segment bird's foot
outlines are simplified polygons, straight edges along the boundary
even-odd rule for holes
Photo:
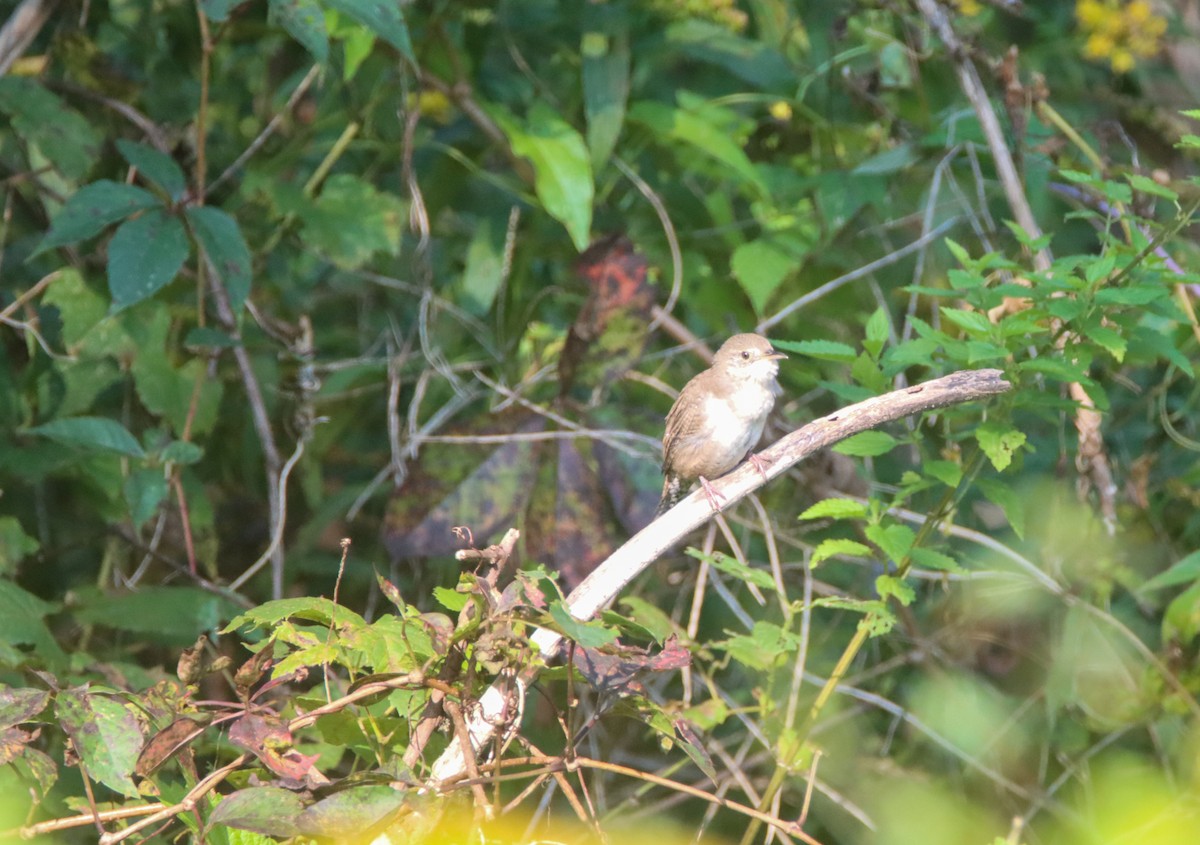
[[[766,472],[767,467],[775,462],[772,460],[766,460],[756,453],[751,453],[747,456],[746,460],[754,466],[764,481],[768,480]]]
[[[705,478],[702,475],[698,480],[713,511],[714,515],[720,512],[721,507],[718,503],[718,499],[722,504],[727,501],[726,496],[717,489]]]

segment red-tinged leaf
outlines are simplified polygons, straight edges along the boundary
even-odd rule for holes
[[[30,688],[14,688],[5,686],[0,689],[0,728],[6,728],[30,721],[44,710],[49,700],[49,691]]]
[[[383,595],[398,609],[402,611],[406,608],[406,604],[403,599],[398,587],[382,575],[377,574],[377,582]]]
[[[299,834],[295,821],[304,809],[301,797],[292,791],[276,787],[256,787],[237,791],[223,798],[209,817],[210,823],[258,833],[278,838],[287,838]]]
[[[145,778],[204,731],[205,725],[197,720],[185,717],[177,719],[156,734],[146,745],[139,756],[134,769],[135,773]]]
[[[8,764],[23,755],[31,742],[37,739],[40,734],[40,730],[28,731],[18,728],[11,727],[0,730],[0,765]]]
[[[277,749],[292,745],[292,736],[283,721],[277,714],[247,713],[231,723],[228,735],[231,742],[261,757],[269,749]]]
[[[340,841],[356,839],[379,825],[388,822],[407,802],[406,794],[389,786],[379,785],[368,785],[345,790],[316,802],[297,817],[297,827],[300,833],[311,836],[318,836]]]
[[[139,793],[130,776],[134,769],[142,747],[143,739],[137,720],[130,709],[122,703],[106,696],[88,693],[86,686],[62,691],[56,696],[56,713],[60,725],[69,737],[83,767],[89,777],[128,797],[136,797]]]

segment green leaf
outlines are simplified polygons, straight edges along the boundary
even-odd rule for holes
[[[160,452],[160,459],[165,463],[185,465],[191,465],[196,463],[204,456],[204,450],[196,444],[188,441],[177,440],[170,443]]]
[[[798,519],[806,520],[827,518],[838,519],[853,519],[864,518],[868,512],[866,505],[854,500],[842,498],[827,498],[811,506],[799,515]]]
[[[246,626],[268,629],[285,620],[294,618],[327,626],[335,619],[338,627],[360,628],[366,625],[365,620],[358,614],[325,598],[313,597],[303,597],[271,601],[245,612],[231,620],[220,633],[230,633]]]
[[[18,565],[23,559],[37,551],[40,547],[38,541],[25,533],[19,520],[12,516],[0,516],[0,574],[10,575],[16,572]]]
[[[113,420],[105,418],[80,416],[55,420],[30,429],[30,433],[36,434],[63,444],[81,447],[90,451],[110,451],[131,457],[142,458],[145,454],[140,444],[123,426]]]
[[[66,657],[52,635],[45,621],[46,616],[57,611],[58,607],[39,598],[9,580],[0,579],[0,644],[10,647],[20,645],[29,645],[38,662],[54,665],[62,663]]]
[[[1086,339],[1096,343],[1110,353],[1117,362],[1123,362],[1127,348],[1127,341],[1119,332],[1106,326],[1098,326],[1087,329]]]
[[[764,671],[776,666],[799,647],[799,638],[791,632],[779,626],[761,621],[755,623],[750,635],[735,635],[717,647],[723,648],[734,659],[748,667]]]
[[[167,494],[167,483],[161,468],[149,467],[138,469],[131,473],[125,482],[123,489],[125,500],[129,507],[132,527],[139,530],[143,524],[154,515]]]
[[[105,180],[101,180],[88,185],[73,194],[53,220],[49,231],[32,254],[36,255],[56,247],[76,243],[96,235],[106,227],[139,211],[162,205],[160,201],[150,192],[138,187]]]
[[[278,787],[252,787],[236,791],[222,798],[209,817],[210,824],[250,831],[274,837],[287,838],[299,834],[295,821],[305,808],[299,793]]]
[[[1007,484],[991,479],[978,479],[975,483],[987,499],[994,504],[1000,507],[1013,530],[1019,538],[1024,538],[1025,524],[1025,511],[1027,500],[1019,495]]]
[[[371,184],[352,174],[336,174],[327,179],[318,198],[312,202],[303,203],[296,211],[304,223],[304,241],[344,269],[356,269],[366,263],[378,252],[393,256],[398,255],[405,216],[405,206],[398,197],[378,190]]]
[[[232,601],[214,593],[194,587],[151,587],[123,594],[92,589],[78,591],[74,615],[81,623],[99,625],[116,630],[132,632],[152,641],[173,645],[190,645],[201,633],[215,631],[224,619],[234,614],[239,608]]]
[[[909,554],[915,541],[915,533],[905,525],[893,524],[888,526],[880,525],[869,525],[863,530],[866,537],[880,548],[888,558],[897,564],[903,563]]]
[[[881,455],[890,451],[899,444],[898,440],[885,432],[877,431],[866,431],[852,436],[833,446],[834,451],[850,456],[865,457],[872,457]]]
[[[1107,287],[1100,290],[1095,294],[1095,300],[1097,304],[1106,305],[1117,305],[1144,306],[1163,298],[1169,295],[1169,288],[1159,285],[1140,285],[1129,287]]]
[[[323,11],[317,0],[269,0],[269,20],[279,25],[301,44],[318,62],[323,63],[328,60],[328,33]]]
[[[802,355],[820,360],[834,361],[843,363],[852,362],[858,353],[848,344],[824,340],[792,341],[771,339],[773,346],[783,351]]]
[[[877,308],[868,320],[865,329],[865,339],[863,344],[864,348],[873,359],[877,359],[888,339],[890,326],[888,314],[883,308]]]
[[[614,27],[621,27],[615,32],[588,31],[583,34],[581,46],[582,62],[581,71],[587,129],[586,135],[593,168],[597,170],[606,164],[612,153],[624,123],[630,85],[631,54],[623,16]]]
[[[875,581],[876,590],[881,599],[885,600],[889,597],[894,597],[901,606],[909,606],[915,599],[915,591],[912,586],[904,580],[895,576],[887,575],[879,575]]]
[[[415,65],[416,60],[407,26],[399,3],[385,0],[324,0],[325,4],[343,13],[357,21],[397,49],[406,60]]]
[[[32,158],[49,161],[68,180],[73,183],[84,178],[101,153],[102,134],[82,115],[67,106],[39,80],[11,74],[0,77],[0,114],[8,114],[9,120],[0,123],[10,125],[17,135],[31,148]],[[17,23],[20,19],[14,18],[9,22]]]
[[[988,421],[978,426],[975,432],[975,436],[981,447],[997,471],[1002,471],[1010,465],[1016,452],[1026,441],[1026,435],[1009,425],[993,421]]]
[[[857,541],[839,538],[831,538],[822,541],[813,552],[810,562],[810,567],[814,569],[820,564],[826,560],[836,556],[843,555],[853,557],[867,557],[872,553],[869,547]]]
[[[102,695],[88,693],[83,686],[57,693],[55,711],[59,725],[70,738],[82,765],[89,777],[123,795],[133,798],[139,795],[131,776],[143,743],[143,738],[131,708],[120,702]]]
[[[943,553],[928,548],[918,547],[911,550],[911,557],[915,565],[927,569],[956,573],[963,571],[959,563],[953,558]]]
[[[150,146],[119,138],[116,142],[117,149],[130,165],[138,169],[142,176],[156,184],[164,190],[172,200],[178,200],[186,190],[186,178],[180,166],[169,156]]]
[[[943,306],[939,309],[945,319],[961,328],[969,334],[979,337],[991,337],[995,331],[995,327],[984,313]]]
[[[733,557],[719,553],[705,555],[693,549],[688,549],[688,555],[706,561],[715,569],[729,575],[737,580],[749,582],[763,589],[773,589],[774,581],[770,573],[760,569],[756,569],[743,564]]]
[[[151,296],[175,278],[187,257],[189,250],[185,229],[179,219],[160,209],[152,209],[139,217],[125,221],[117,230],[108,246],[108,280],[114,310],[120,310],[142,301]]]
[[[350,841],[362,832],[383,825],[408,802],[408,792],[383,784],[368,784],[339,791],[317,801],[300,813],[296,820],[296,827],[300,834],[343,842]]]
[[[961,481],[963,473],[961,465],[953,461],[926,461],[922,466],[923,472],[928,476],[936,479],[951,488],[956,488]]]
[[[251,254],[237,222],[228,214],[220,209],[210,206],[193,206],[188,208],[187,215],[197,239],[219,274],[229,296],[231,308],[235,315],[239,314],[250,293],[251,283]]]
[[[589,245],[594,191],[590,154],[582,137],[549,106],[539,101],[530,110],[527,121],[523,123],[510,113],[497,107],[493,110],[494,116],[507,136],[515,154],[528,159],[533,166],[535,177],[535,191],[546,212],[564,225],[578,250],[584,250]]]
[[[628,616],[640,625],[647,629],[657,642],[664,642],[671,634],[676,632],[676,627],[669,616],[658,607],[642,598],[633,596],[620,599],[619,605],[627,610]]]
[[[796,265],[796,260],[786,252],[769,241],[762,239],[738,245],[731,258],[731,270],[750,300],[756,313],[763,314],[771,296]]]
[[[451,611],[456,612],[461,611],[471,600],[470,595],[447,587],[435,587],[433,592],[435,600],[441,605]]]
[[[1193,583],[1200,579],[1200,550],[1189,554],[1164,571],[1149,579],[1137,588],[1136,593],[1143,594],[1170,587]]]
[[[483,316],[490,311],[504,278],[505,248],[507,216],[490,215],[477,218],[466,252],[462,281],[462,304],[465,309],[476,316]]]
[[[716,124],[716,109],[705,109],[706,104],[698,104],[695,109],[673,106],[657,102],[643,101],[634,104],[629,111],[629,118],[647,126],[662,138],[691,146],[727,168],[743,182],[753,187],[756,193],[766,195],[769,191],[761,175],[738,143],[725,128]]]
[[[608,645],[615,641],[617,636],[615,632],[603,626],[598,622],[583,622],[571,615],[561,600],[556,600],[550,605],[549,612],[551,617],[555,622],[559,630],[564,636],[585,648],[595,648]]]

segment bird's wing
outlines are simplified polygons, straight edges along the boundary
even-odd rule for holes
[[[702,420],[701,410],[695,396],[703,388],[696,377],[686,384],[666,418],[663,446],[663,471],[669,470],[673,463],[673,459],[680,447],[690,441],[699,430]]]

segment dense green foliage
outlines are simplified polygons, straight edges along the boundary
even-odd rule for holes
[[[763,820],[792,841],[910,843],[1192,842],[1198,826],[1200,543],[1195,294],[1196,136],[1188,134],[1189,20],[1138,0],[1027,4],[636,0],[388,3],[368,0],[63,3],[0,74],[0,683],[4,800],[4,829],[63,819],[60,841],[95,839],[94,809],[109,841],[192,836],[214,845],[384,835],[394,841],[581,839],[606,834],[764,840]],[[772,437],[853,402],[962,369],[1000,368],[1013,390],[854,436],[726,513],[730,527],[658,562],[600,620],[574,620],[561,600],[582,577],[650,519],[658,494],[657,446],[671,391],[704,365],[689,347],[755,327],[788,353]],[[439,796],[417,789],[491,683],[521,674],[538,688],[507,712],[511,733]],[[571,638],[569,658],[541,671],[528,637],[539,626]],[[494,543],[515,527],[517,546],[475,572],[452,555]]]

